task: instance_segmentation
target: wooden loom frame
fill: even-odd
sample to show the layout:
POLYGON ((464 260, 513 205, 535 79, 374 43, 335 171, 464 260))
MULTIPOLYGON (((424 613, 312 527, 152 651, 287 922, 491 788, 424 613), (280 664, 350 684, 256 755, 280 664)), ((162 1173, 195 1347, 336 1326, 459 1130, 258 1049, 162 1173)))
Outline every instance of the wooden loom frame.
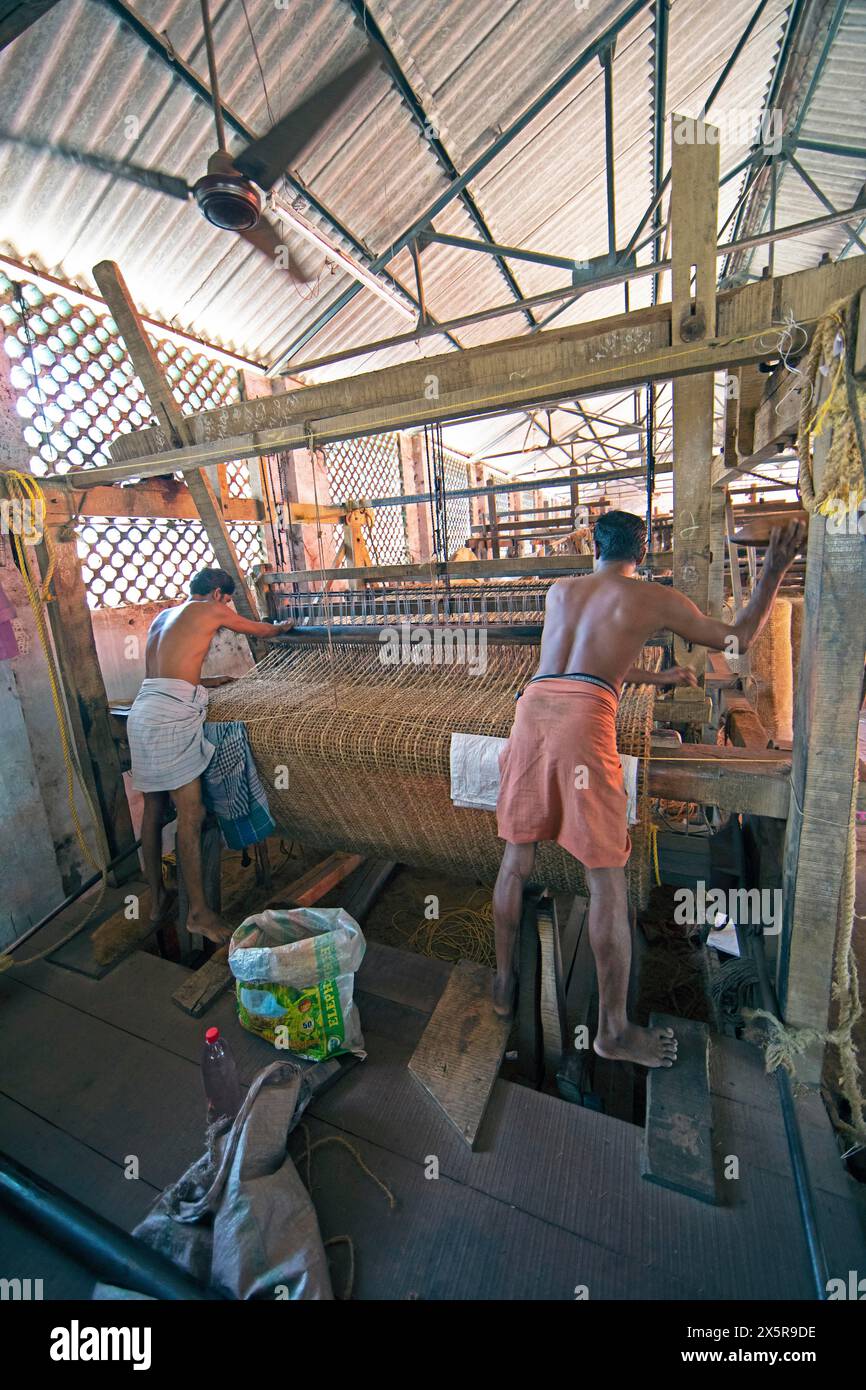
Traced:
MULTIPOLYGON (((189 476, 190 494, 221 564, 234 573, 238 566, 224 526, 241 504, 220 504, 204 470, 213 464, 475 413, 482 414, 661 379, 674 378, 674 581, 707 610, 719 609, 725 521, 718 460, 712 458, 712 372, 724 369, 747 375, 757 362, 773 357, 773 328, 788 311, 801 323, 813 324, 832 303, 866 288, 866 255, 755 283, 720 296, 715 294, 716 141, 688 144, 672 141, 672 301, 600 321, 505 341, 181 418, 119 273, 104 263, 96 275, 161 425, 121 437, 111 446, 114 462, 95 476, 52 479, 52 508, 62 511, 62 496, 76 490, 99 493, 101 514, 106 515, 108 482, 180 470, 189 476), (439 390, 431 401, 422 384, 432 376, 439 390)), ((866 637, 866 551, 859 536, 828 536, 824 518, 814 514, 810 523, 802 665, 802 697, 798 702, 789 797, 773 789, 774 807, 786 800, 787 831, 784 870, 785 927, 777 982, 785 1021, 822 1030, 827 1027, 837 919, 845 864, 845 834, 857 772, 856 735, 866 637)), ((75 704, 87 685, 88 709, 98 713, 88 730, 76 729, 103 784, 115 774, 116 752, 97 729, 100 682, 94 645, 83 636, 84 583, 73 578, 57 594, 55 632, 71 621, 78 633, 73 655, 59 643, 68 695, 75 704)), ((461 575, 577 572, 584 566, 555 557, 518 561, 484 561, 460 566, 461 575)), ((696 792, 701 775, 747 800, 748 777, 702 771, 689 774, 696 792)), ((700 722, 703 693, 679 695, 672 718, 700 722)), ((409 566, 339 572, 339 578, 406 578, 409 566)), ((819 1080, 822 1050, 816 1047, 803 1065, 806 1080, 819 1080)), ((746 439, 750 401, 741 400, 738 424, 746 439)), ((239 605, 253 607, 239 570, 239 605)), ((726 451, 724 466, 739 471, 726 451)))

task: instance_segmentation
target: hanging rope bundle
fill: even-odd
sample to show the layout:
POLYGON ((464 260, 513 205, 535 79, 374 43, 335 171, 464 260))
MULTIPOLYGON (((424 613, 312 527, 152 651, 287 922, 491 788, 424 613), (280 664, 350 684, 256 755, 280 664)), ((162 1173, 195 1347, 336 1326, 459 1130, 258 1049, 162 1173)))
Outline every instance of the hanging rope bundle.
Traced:
POLYGON ((806 364, 797 444, 799 457, 799 487, 805 509, 831 515, 839 509, 859 505, 866 496, 866 445, 863 420, 866 413, 866 387, 854 378, 853 362, 858 306, 855 298, 836 304, 822 317, 815 328, 806 364), (813 440, 829 429, 833 432, 824 465, 822 482, 816 494, 813 473, 813 440), (826 397, 818 404, 822 377, 829 377, 830 385, 826 397))

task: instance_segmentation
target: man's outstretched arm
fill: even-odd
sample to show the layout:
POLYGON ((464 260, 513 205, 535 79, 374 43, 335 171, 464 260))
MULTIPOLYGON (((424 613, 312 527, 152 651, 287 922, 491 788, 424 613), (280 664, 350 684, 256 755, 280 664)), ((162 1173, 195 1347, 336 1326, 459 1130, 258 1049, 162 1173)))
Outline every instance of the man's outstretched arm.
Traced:
POLYGON ((762 629, 786 573, 805 540, 805 526, 800 522, 791 522, 784 527, 772 531, 760 577, 749 600, 731 625, 705 615, 691 600, 674 588, 665 591, 664 622, 674 633, 693 645, 706 647, 712 650, 731 650, 736 653, 746 653, 762 629))
POLYGON ((231 608, 223 605, 224 612, 220 613, 218 626, 227 628, 245 635, 263 637, 272 637, 280 635, 290 630, 294 627, 293 619, 278 623, 263 622, 248 619, 231 608))

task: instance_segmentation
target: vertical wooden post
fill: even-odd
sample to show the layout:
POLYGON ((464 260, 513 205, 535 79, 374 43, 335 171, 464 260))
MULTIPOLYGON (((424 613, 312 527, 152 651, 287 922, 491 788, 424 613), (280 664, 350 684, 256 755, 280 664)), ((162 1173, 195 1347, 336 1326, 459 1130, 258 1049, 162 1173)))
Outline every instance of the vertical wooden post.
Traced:
MULTIPOLYGON (((269 459, 265 456, 247 459, 247 464, 252 496, 262 505, 262 533, 267 566, 272 570, 280 569, 271 532, 271 526, 276 524, 276 518, 273 512, 273 499, 266 481, 268 475, 269 459)), ((274 394, 277 383, 245 371, 239 373, 242 399, 254 399, 274 394)))
MULTIPOLYGON (((188 420, 184 417, 164 376, 143 325, 118 268, 113 262, 103 261, 93 268, 94 277, 117 325, 156 416, 179 447, 190 443, 192 438, 188 420)), ((218 497, 205 469, 187 471, 185 477, 219 566, 232 576, 235 583, 234 601, 239 612, 255 621, 258 617, 257 610, 239 565, 218 497)))
MULTIPOLYGON (((419 545, 418 562, 429 560, 433 553, 433 540, 429 503, 420 503, 413 508, 417 522, 419 545)), ((410 439, 412 454, 412 472, 413 482, 411 490, 414 494, 423 494, 427 492, 427 483, 423 452, 423 436, 415 433, 410 439)))
MULTIPOLYGON (((130 849, 135 840, 118 752, 112 732, 107 697, 97 653, 88 603, 74 536, 67 541, 53 531, 55 565, 52 585, 53 599, 45 606, 63 684, 63 692, 84 781, 101 822, 95 826, 98 853, 108 862, 130 849)), ((109 881, 120 883, 139 873, 138 856, 130 853, 112 874, 109 881)), ((45 575, 48 557, 44 544, 36 549, 41 571, 45 575)), ((86 838, 89 828, 85 819, 84 828, 86 838)))
MULTIPOLYGON (((783 929, 777 976, 780 1009, 787 1025, 827 1029, 853 788, 858 775, 858 725, 866 650, 866 547, 863 536, 828 525, 827 517, 813 512, 809 525, 802 644, 796 692, 790 799, 783 867, 783 929)), ((823 1047, 816 1046, 798 1060, 798 1075, 815 1085, 821 1080, 823 1047)), ((816 490, 820 487, 820 456, 814 466, 816 490)))
MULTIPOLYGON (((716 243, 717 239, 719 162, 718 131, 702 122, 676 115, 672 117, 672 158, 670 218, 672 258, 672 346, 697 343, 715 335, 716 243)), ((673 485, 673 582, 705 612, 710 600, 711 517, 713 422, 713 374, 705 373, 676 378, 673 382, 673 430, 674 452, 673 485)), ((674 638, 675 661, 692 665, 702 678, 707 654, 702 648, 690 653, 680 638, 674 638)))
MULTIPOLYGON (((405 526, 408 554, 410 563, 420 562, 423 549, 420 525, 420 515, 422 508, 417 504, 411 504, 404 507, 405 526)), ((397 435, 402 490, 408 497, 417 492, 414 468, 414 457, 411 437, 401 432, 397 435)))

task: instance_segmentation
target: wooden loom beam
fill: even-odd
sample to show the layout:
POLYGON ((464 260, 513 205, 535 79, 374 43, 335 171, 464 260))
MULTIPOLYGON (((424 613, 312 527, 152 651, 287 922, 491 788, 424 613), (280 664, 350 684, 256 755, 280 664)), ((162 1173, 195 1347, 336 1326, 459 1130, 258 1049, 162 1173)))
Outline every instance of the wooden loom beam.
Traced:
MULTIPOLYGON (((672 339, 674 345, 704 344, 714 334, 716 319, 716 252, 719 162, 718 130, 675 114, 671 120, 672 150, 670 219, 672 252, 672 339), (692 136, 682 140, 683 129, 692 136)), ((713 416, 714 412, 714 379, 711 371, 677 378, 672 382, 674 433, 673 522, 674 584, 705 613, 710 605, 713 416)), ((676 664, 691 665, 702 684, 706 663, 706 648, 693 648, 676 636, 674 650, 676 664)), ((679 704, 689 705, 689 688, 679 693, 679 704)))
POLYGON ((799 322, 812 322, 832 301, 866 286, 866 257, 862 256, 751 284, 716 297, 716 325, 703 342, 671 344, 671 305, 663 304, 589 323, 499 342, 300 389, 185 417, 191 443, 176 449, 170 431, 163 426, 121 435, 110 447, 114 462, 99 472, 110 480, 202 466, 307 445, 311 429, 318 443, 519 407, 685 375, 737 367, 772 357, 773 328, 789 310, 799 322), (435 378, 437 394, 428 388, 435 378))
MULTIPOLYGON (((120 332, 162 430, 179 448, 189 445, 193 437, 189 417, 184 416, 162 371, 155 352, 118 267, 113 262, 103 261, 93 268, 94 277, 120 332)), ((235 584, 234 601, 238 611, 251 620, 257 620, 258 614, 237 559, 219 499, 204 469, 188 472, 186 482, 219 566, 231 576, 235 584)))

